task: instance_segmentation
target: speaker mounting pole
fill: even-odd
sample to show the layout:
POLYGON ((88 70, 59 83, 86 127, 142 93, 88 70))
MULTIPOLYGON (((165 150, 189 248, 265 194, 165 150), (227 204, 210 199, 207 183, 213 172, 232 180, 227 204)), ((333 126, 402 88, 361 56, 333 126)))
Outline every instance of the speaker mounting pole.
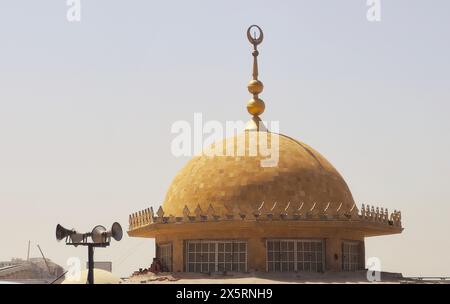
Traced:
POLYGON ((94 284, 94 249, 93 244, 89 244, 91 245, 88 245, 88 272, 87 283, 90 284, 94 284))

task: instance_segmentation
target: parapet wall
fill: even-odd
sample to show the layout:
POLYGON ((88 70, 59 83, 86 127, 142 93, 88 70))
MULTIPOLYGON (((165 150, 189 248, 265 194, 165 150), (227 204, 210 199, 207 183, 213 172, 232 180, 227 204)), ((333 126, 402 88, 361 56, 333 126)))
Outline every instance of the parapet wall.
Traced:
POLYGON ((335 220, 344 221, 355 221, 374 222, 388 226, 398 227, 401 228, 401 212, 396 210, 389 214, 388 209, 371 206, 363 204, 359 211, 355 204, 348 210, 344 210, 341 203, 337 204, 327 203, 325 207, 320 207, 315 203, 309 208, 305 208, 303 203, 297 204, 288 203, 284 206, 280 206, 277 202, 269 204, 263 202, 260 207, 251 212, 244 212, 237 206, 225 214, 217 214, 211 204, 207 210, 202 210, 199 205, 192 213, 186 205, 183 211, 183 216, 177 217, 170 215, 166 215, 161 206, 155 214, 152 207, 143 210, 129 215, 129 231, 153 224, 186 223, 195 222, 228 221, 269 221, 273 220, 284 221, 306 221, 310 220, 319 221, 331 221, 335 220))

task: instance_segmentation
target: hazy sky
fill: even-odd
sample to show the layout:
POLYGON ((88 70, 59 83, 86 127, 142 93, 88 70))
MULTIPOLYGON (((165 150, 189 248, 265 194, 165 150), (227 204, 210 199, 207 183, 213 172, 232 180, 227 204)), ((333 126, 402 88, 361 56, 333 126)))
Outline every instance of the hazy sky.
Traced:
MULTIPOLYGON (((0 8, 0 260, 26 256, 27 242, 32 241, 32 256, 38 256, 37 243, 49 258, 64 266, 68 257, 79 256, 84 262, 88 251, 84 248, 72 248, 56 242, 54 232, 57 223, 87 231, 97 224, 108 226, 117 220, 127 229, 129 213, 153 206, 159 206, 172 179, 189 158, 176 158, 170 153, 171 125, 178 120, 193 121, 194 112, 202 113, 205 120, 248 120, 245 103, 250 98, 245 85, 251 77, 251 48, 245 36, 246 27, 255 23, 263 28, 266 37, 260 48, 260 79, 266 84, 262 97, 267 104, 263 119, 280 121, 281 132, 307 143, 323 154, 343 175, 359 205, 365 203, 401 210, 405 229, 401 235, 372 238, 366 240, 366 257, 379 256, 384 270, 402 272, 407 275, 450 275, 450 58, 450 1, 381 0, 381 22, 368 22, 366 0, 340 1, 143 1, 81 0, 81 22, 68 22, 66 1, 1 0, 0 8)), ((133 270, 150 265, 154 251, 153 241, 148 239, 126 238, 96 252, 96 260, 112 260, 115 274, 128 276, 133 270)))

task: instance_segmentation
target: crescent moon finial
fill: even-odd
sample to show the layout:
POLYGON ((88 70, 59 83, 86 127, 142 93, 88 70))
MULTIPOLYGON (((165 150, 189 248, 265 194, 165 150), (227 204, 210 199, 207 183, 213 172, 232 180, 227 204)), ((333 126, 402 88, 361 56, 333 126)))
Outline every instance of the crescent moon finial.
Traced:
POLYGON ((255 47, 260 44, 263 40, 264 36, 262 29, 257 25, 252 25, 248 28, 247 33, 247 35, 249 42, 255 46, 255 47), (251 30, 253 29, 254 29, 258 30, 252 33, 255 34, 252 36, 251 30))

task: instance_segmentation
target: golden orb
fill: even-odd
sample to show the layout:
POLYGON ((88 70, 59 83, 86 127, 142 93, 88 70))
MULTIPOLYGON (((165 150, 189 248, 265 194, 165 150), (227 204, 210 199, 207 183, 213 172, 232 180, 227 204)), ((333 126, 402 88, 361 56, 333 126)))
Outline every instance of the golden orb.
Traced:
POLYGON ((247 109, 250 114, 255 116, 256 115, 257 116, 263 113, 265 109, 265 105, 264 101, 259 98, 255 97, 248 101, 247 105, 247 109))
POLYGON ((256 95, 256 94, 260 94, 263 90, 264 87, 262 82, 258 80, 251 80, 247 86, 250 93, 256 95))

